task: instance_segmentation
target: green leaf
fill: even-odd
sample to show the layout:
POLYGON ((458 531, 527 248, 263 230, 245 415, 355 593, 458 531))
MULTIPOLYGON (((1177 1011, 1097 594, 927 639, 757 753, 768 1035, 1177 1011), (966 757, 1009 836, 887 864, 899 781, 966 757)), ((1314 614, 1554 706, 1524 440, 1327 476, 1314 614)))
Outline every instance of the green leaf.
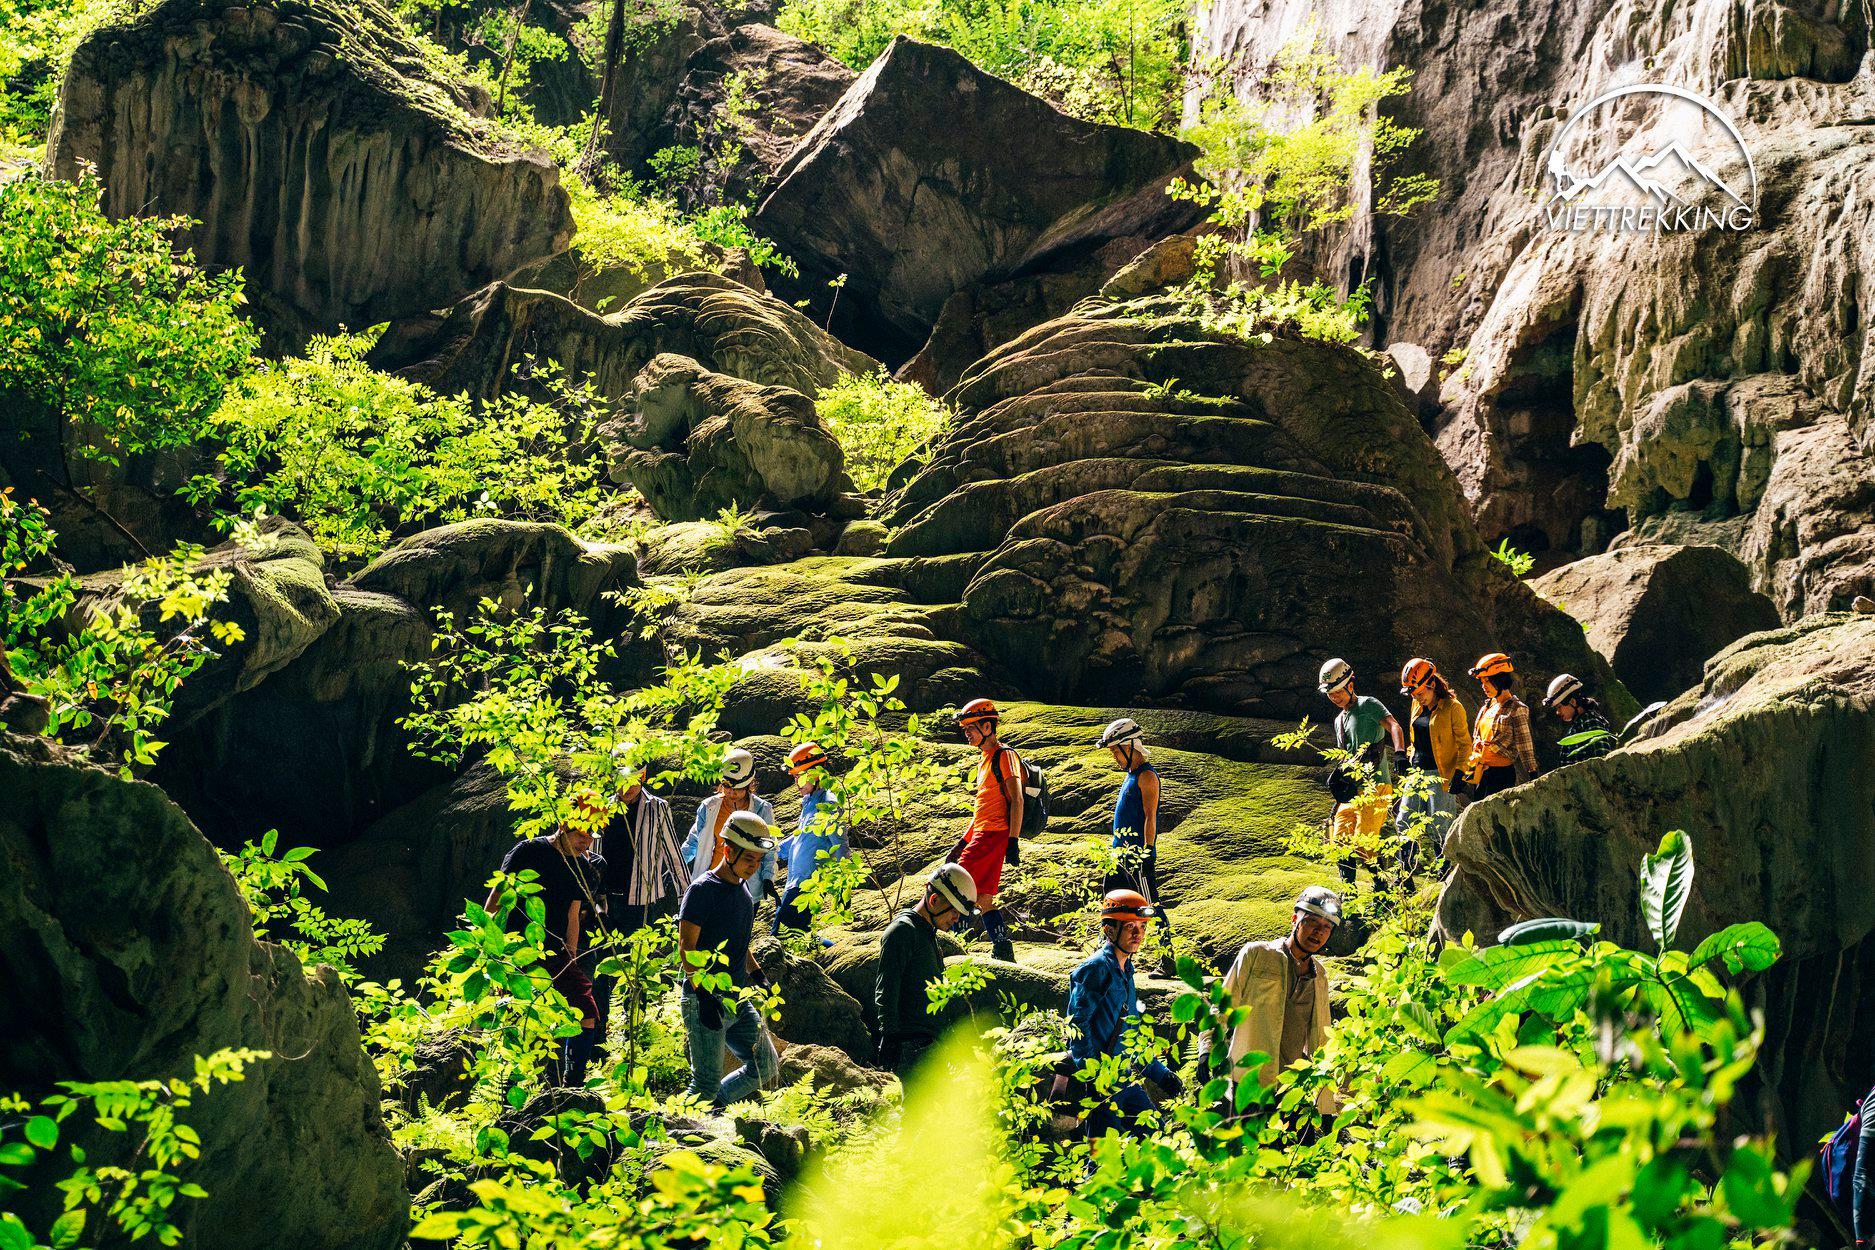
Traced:
POLYGON ((1694 869, 1691 839, 1683 831, 1675 830, 1664 835, 1656 853, 1643 858, 1641 873, 1641 907, 1650 932, 1663 952, 1672 944, 1690 895, 1694 869))
POLYGON ((424 1216, 407 1235, 413 1239, 440 1240, 452 1240, 457 1236, 466 1217, 458 1213, 436 1212, 424 1216))
POLYGON ((311 857, 315 852, 314 848, 302 846, 291 848, 280 857, 283 862, 301 862, 311 857))
POLYGON ((1732 925, 1708 937, 1697 946, 1690 959, 1691 966, 1697 967, 1719 960, 1728 972, 1735 974, 1747 971, 1761 971, 1773 965, 1781 956, 1781 944, 1776 934, 1760 922, 1752 921, 1732 925))
POLYGON ((1473 951, 1469 958, 1443 970, 1447 980, 1454 985, 1475 985, 1494 990, 1499 990, 1546 968, 1583 958, 1582 948, 1574 940, 1550 939, 1514 945, 1495 946, 1473 951))
POLYGON ((13 1213, 0 1213, 0 1250, 32 1250, 34 1239, 13 1213))
POLYGON ((1721 1180, 1721 1187, 1728 1207, 1748 1228, 1781 1228, 1789 1222, 1798 1196, 1797 1187, 1787 1186, 1785 1192, 1779 1193, 1777 1176, 1770 1161, 1753 1146, 1747 1144, 1734 1151, 1721 1180))
POLYGON ((31 1165, 37 1156, 32 1147, 22 1142, 0 1143, 0 1166, 22 1167, 31 1165))
POLYGON ((1559 940, 1574 940, 1597 933, 1601 927, 1599 923, 1563 918, 1538 918, 1517 924, 1500 931, 1497 941, 1501 945, 1518 945, 1559 940))
POLYGON ((53 1221, 48 1230, 47 1243, 53 1250, 67 1250, 76 1245, 82 1235, 85 1224, 86 1212, 82 1207, 65 1213, 53 1221))
POLYGON ((50 1151, 57 1145, 58 1129, 56 1122, 48 1116, 37 1115, 30 1118, 24 1126, 24 1135, 31 1144, 41 1150, 50 1151))

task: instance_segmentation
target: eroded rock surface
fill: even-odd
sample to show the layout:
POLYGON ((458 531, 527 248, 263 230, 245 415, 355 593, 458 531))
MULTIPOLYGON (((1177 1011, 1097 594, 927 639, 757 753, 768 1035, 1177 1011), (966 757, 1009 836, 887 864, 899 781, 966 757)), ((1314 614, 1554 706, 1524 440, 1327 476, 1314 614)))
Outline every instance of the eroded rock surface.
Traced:
POLYGON ((1708 663, 1704 680, 1651 721, 1647 738, 1598 760, 1566 767, 1464 812, 1446 849, 1456 868, 1439 901, 1438 924, 1448 936, 1471 932, 1486 940, 1510 922, 1542 916, 1593 918, 1610 940, 1651 950, 1638 904, 1638 864, 1670 829, 1686 830, 1695 844, 1697 873, 1676 944, 1687 949, 1729 923, 1760 919, 1779 933, 1786 955, 1752 993, 1766 1010, 1771 1051, 1760 1067, 1778 1096, 1780 1140, 1808 1143, 1833 1126, 1869 1078, 1868 1053, 1860 1044, 1875 1020, 1875 770, 1875 618, 1832 613, 1744 639, 1708 663))
POLYGON ((1196 149, 1163 136, 1076 120, 1004 81, 982 72, 951 50, 901 38, 894 41, 799 144, 776 174, 752 223, 799 263, 801 277, 787 288, 831 313, 841 337, 889 361, 901 361, 919 350, 950 297, 984 282, 1073 267, 1072 261, 1124 236, 1160 237, 1193 224, 1199 211, 1164 194, 1165 183, 1188 168, 1196 149), (837 300, 828 284, 845 275, 837 300))
POLYGON ((520 152, 469 111, 484 104, 436 76, 393 17, 372 0, 262 0, 232 7, 204 0, 167 0, 136 19, 98 29, 78 47, 66 76, 48 149, 52 171, 71 178, 83 161, 97 165, 110 214, 180 213, 198 221, 183 237, 206 266, 242 268, 257 312, 289 338, 309 330, 355 328, 441 306, 567 246, 573 228, 566 197, 546 156, 520 152))
POLYGON ((1530 583, 1537 592, 1583 623, 1588 640, 1638 700, 1648 703, 1671 698, 1699 682, 1705 661, 1746 634, 1776 627, 1780 623, 1774 604, 1750 587, 1749 572, 1734 556, 1716 547, 1635 544, 1568 564, 1530 583))
MULTIPOLYGON (((402 1246, 410 1212, 402 1164, 380 1115, 378 1078, 360 1046, 353 1004, 330 968, 305 970, 290 952, 252 937, 246 904, 204 838, 160 791, 76 762, 43 741, 0 737, 0 852, 7 865, 0 886, 0 1085, 31 1094, 54 1093, 54 1081, 189 1076, 196 1057, 230 1046, 272 1051, 238 1083, 197 1096, 185 1119, 201 1136, 202 1157, 181 1170, 209 1196, 189 1205, 184 1246, 250 1245, 263 1227, 271 1244, 383 1250, 402 1246)), ((124 1162, 104 1134, 80 1135, 98 1163, 124 1162)))

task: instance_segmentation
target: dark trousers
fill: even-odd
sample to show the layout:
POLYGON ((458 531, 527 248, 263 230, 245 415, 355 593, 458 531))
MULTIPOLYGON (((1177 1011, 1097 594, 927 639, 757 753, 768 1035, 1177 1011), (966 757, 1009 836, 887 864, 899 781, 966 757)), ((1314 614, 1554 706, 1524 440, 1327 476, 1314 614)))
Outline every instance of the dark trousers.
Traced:
POLYGON ((1102 888, 1103 892, 1121 889, 1134 889, 1146 895, 1157 909, 1157 916, 1168 935, 1172 929, 1169 914, 1169 904, 1164 901, 1157 873, 1156 852, 1148 852, 1136 869, 1119 868, 1108 874, 1102 888))
POLYGON ((589 951, 580 957, 580 963, 592 980, 592 996, 597 1009, 593 1026, 561 1040, 556 1084, 577 1088, 583 1085, 592 1055, 605 1039, 615 978, 608 976, 603 978, 592 975, 598 961, 598 951, 589 951))
POLYGON ((1517 782, 1516 771, 1513 766, 1484 767, 1477 785, 1472 787, 1471 794, 1474 799, 1486 797, 1513 787, 1517 782))
POLYGON ((801 890, 801 885, 789 885, 779 899, 770 934, 778 935, 782 927, 807 932, 811 926, 811 915, 796 903, 801 890))
POLYGON ((1150 1097, 1140 1084, 1134 1083, 1120 1088, 1089 1112, 1085 1124, 1085 1131, 1090 1140, 1097 1139, 1112 1127, 1127 1135, 1139 1132, 1139 1117, 1153 1106, 1150 1097))

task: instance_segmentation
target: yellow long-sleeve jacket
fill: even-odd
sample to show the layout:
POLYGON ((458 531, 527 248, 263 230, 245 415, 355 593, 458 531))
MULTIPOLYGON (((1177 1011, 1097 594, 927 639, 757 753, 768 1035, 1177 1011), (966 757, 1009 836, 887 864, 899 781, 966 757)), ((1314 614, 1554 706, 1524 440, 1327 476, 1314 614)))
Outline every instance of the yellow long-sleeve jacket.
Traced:
MULTIPOLYGON (((1465 767, 1473 746, 1466 710, 1455 695, 1441 702, 1433 711, 1430 726, 1431 748, 1441 784, 1448 785, 1454 775, 1465 767)), ((1408 719, 1408 752, 1413 753, 1415 730, 1412 718, 1418 710, 1416 704, 1408 719)))

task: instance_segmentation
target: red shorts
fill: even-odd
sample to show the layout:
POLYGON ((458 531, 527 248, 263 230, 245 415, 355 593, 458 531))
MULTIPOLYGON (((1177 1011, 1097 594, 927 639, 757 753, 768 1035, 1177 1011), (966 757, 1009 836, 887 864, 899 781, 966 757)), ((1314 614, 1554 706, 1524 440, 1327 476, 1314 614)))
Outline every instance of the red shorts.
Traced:
POLYGON ((977 888, 980 899, 992 896, 998 891, 1010 835, 1007 830, 972 830, 968 835, 958 862, 970 873, 977 888))

